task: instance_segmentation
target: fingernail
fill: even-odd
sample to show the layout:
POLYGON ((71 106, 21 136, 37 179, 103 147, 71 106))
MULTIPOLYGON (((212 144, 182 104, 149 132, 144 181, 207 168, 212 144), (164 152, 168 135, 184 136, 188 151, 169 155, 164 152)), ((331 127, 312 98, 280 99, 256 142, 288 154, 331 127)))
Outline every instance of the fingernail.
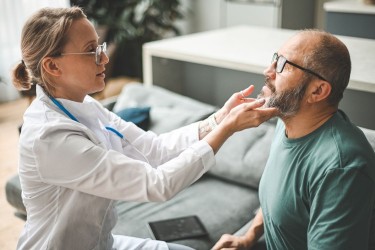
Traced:
POLYGON ((262 103, 266 101, 265 100, 264 98, 261 98, 257 100, 258 103, 262 103))

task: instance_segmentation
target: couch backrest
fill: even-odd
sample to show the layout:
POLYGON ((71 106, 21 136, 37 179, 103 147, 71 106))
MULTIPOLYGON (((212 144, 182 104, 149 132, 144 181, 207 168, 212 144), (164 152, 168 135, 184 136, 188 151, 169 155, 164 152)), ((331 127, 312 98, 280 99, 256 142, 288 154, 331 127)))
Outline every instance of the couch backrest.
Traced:
POLYGON ((217 110, 217 108, 211 105, 203 103, 198 101, 175 93, 157 86, 148 86, 138 83, 130 83, 125 86, 119 96, 116 103, 113 108, 113 112, 118 112, 122 109, 132 107, 151 107, 150 114, 150 130, 158 134, 169 131, 200 120, 204 119, 217 110))
POLYGON ((260 125, 259 127, 247 129, 236 133, 226 141, 216 155, 216 166, 209 171, 209 174, 221 178, 248 186, 254 188, 258 188, 260 179, 268 158, 276 124, 276 118, 260 125))
POLYGON ((360 128, 364 133, 366 137, 373 149, 375 152, 375 130, 373 130, 365 128, 360 127, 360 128))

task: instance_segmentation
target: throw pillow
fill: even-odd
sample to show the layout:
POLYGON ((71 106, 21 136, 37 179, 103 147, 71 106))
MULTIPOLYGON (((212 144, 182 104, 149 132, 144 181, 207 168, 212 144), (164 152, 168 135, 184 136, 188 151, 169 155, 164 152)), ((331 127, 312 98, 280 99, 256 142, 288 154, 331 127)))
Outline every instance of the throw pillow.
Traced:
POLYGON ((150 123, 150 107, 132 107, 128 108, 125 108, 115 113, 124 120, 128 122, 132 122, 139 127, 146 131, 148 130, 150 123))

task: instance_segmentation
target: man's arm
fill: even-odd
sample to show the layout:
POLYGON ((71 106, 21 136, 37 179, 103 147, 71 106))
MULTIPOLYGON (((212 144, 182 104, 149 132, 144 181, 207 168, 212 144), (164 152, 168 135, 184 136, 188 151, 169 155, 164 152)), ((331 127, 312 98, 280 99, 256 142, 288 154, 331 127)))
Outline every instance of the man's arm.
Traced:
POLYGON ((236 236, 228 234, 224 234, 216 244, 214 245, 213 250, 217 250, 225 248, 237 249, 238 250, 245 249, 249 249, 253 247, 261 236, 263 235, 264 231, 263 216, 261 208, 260 208, 255 217, 253 220, 253 222, 248 230, 245 235, 241 236, 236 236))

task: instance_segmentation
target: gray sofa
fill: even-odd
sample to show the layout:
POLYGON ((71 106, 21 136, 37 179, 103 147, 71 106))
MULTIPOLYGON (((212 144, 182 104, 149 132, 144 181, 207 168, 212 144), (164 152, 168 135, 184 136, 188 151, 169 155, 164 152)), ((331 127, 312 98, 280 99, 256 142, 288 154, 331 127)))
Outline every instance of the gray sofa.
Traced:
MULTIPOLYGON (((201 220, 209 234, 203 237, 181 240, 174 242, 205 250, 210 249, 223 233, 243 233, 249 226, 259 204, 257 188, 268 156, 276 121, 272 120, 255 128, 236 133, 224 144, 216 156, 217 160, 217 165, 194 184, 167 202, 153 203, 123 202, 117 202, 117 207, 119 219, 114 229, 114 233, 146 238, 152 238, 147 222, 191 215, 197 215, 201 220)), ((158 87, 146 87, 141 84, 135 83, 126 85, 120 95, 116 98, 116 102, 107 102, 103 104, 116 112, 128 107, 150 106, 150 129, 157 133, 161 133, 202 119, 208 116, 218 108, 171 92, 158 87)), ((8 181, 6 189, 7 199, 17 210, 19 214, 25 214, 20 195, 19 178, 16 176, 8 181)), ((372 146, 375 150, 375 131, 363 129, 372 146)), ((255 249, 265 249, 262 241, 255 249)))

